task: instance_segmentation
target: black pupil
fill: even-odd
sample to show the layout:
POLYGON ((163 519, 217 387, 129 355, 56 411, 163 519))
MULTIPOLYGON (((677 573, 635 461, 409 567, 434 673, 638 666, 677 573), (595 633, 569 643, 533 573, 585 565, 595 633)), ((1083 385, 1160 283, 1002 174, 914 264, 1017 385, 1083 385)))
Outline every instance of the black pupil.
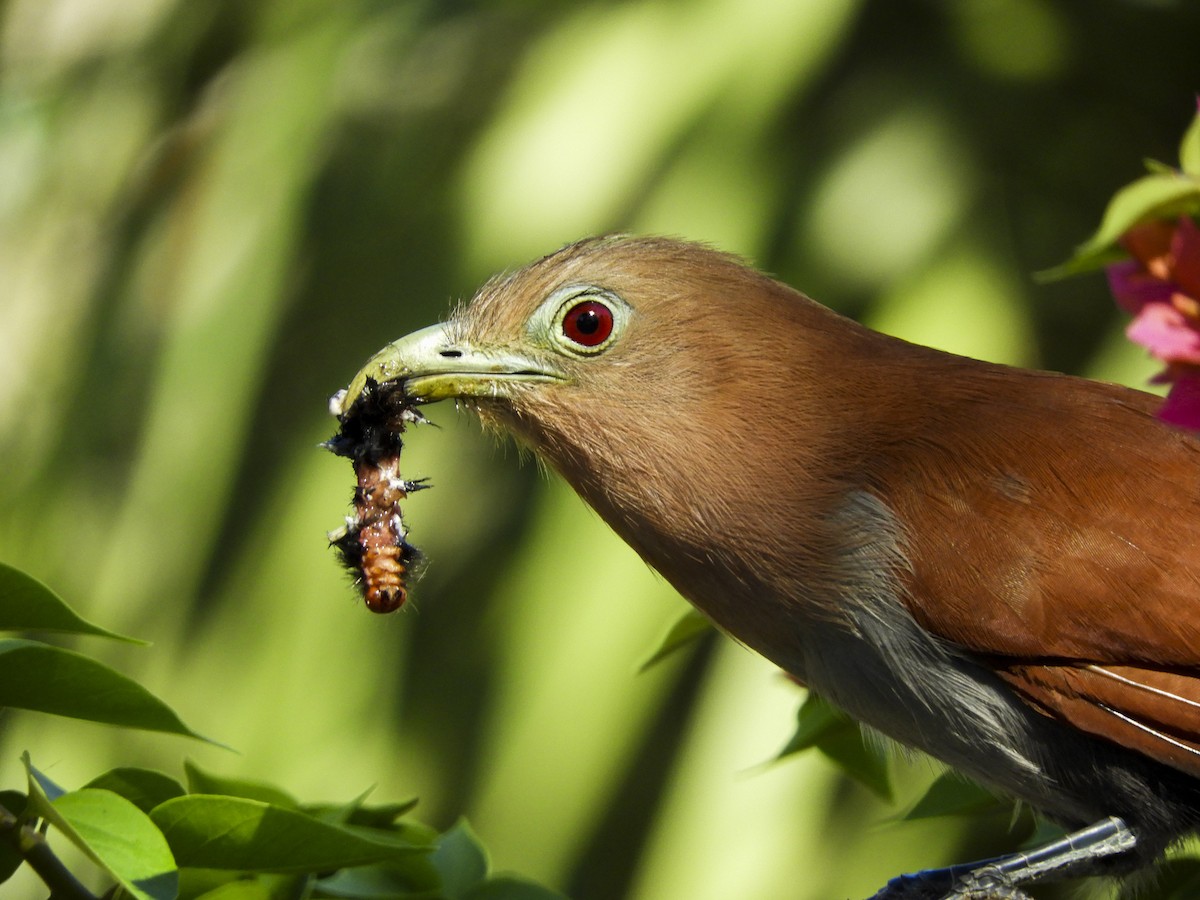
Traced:
POLYGON ((587 309, 579 313, 575 320, 575 327, 581 334, 588 335, 594 334, 600 328, 600 316, 595 310, 587 309))

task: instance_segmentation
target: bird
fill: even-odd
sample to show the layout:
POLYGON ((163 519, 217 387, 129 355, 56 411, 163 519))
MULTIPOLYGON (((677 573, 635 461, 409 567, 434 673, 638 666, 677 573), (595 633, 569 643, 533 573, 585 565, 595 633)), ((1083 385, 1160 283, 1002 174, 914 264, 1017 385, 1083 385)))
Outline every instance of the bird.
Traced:
POLYGON ((1044 850, 893 879, 876 897, 1027 897, 1023 888, 1043 877, 1130 872, 1155 863, 1169 846, 1200 828, 1200 438, 1156 419, 1159 397, 1123 386, 966 358, 874 332, 731 255, 704 244, 664 237, 620 234, 586 238, 488 282, 446 319, 386 345, 331 403, 345 414, 366 385, 391 384, 415 405, 451 398, 527 448, 559 475, 653 568, 713 623, 872 730, 930 755, 994 791, 1024 802, 1071 832, 1044 850))

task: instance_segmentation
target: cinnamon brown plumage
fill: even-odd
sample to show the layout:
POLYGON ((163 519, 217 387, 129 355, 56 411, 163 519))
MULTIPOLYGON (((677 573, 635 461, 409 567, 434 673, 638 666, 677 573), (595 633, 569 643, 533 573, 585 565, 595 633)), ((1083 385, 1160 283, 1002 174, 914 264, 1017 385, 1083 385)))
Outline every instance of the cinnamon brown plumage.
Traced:
POLYGON ((492 425, 512 433, 560 473, 639 554, 717 624, 877 730, 923 750, 1073 826, 1120 815, 1136 833, 1138 860, 1147 861, 1200 820, 1200 440, 1155 420, 1156 398, 1125 388, 965 359, 874 333, 727 256, 698 245, 657 238, 608 237, 579 242, 487 285, 447 323, 398 341, 378 357, 415 402, 459 398, 492 425))

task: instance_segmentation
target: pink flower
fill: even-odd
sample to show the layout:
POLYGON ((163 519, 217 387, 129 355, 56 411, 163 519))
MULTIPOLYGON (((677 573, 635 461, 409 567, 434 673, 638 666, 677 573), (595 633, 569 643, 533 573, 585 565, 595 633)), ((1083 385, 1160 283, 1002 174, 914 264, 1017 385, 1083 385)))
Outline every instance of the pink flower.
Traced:
POLYGON ((1193 367, 1175 375, 1173 385, 1163 405, 1157 414, 1159 418, 1171 424, 1187 429, 1200 430, 1200 372, 1193 367))
POLYGON ((1168 367, 1154 380, 1171 383, 1172 387, 1159 417, 1183 427, 1200 429, 1200 228, 1192 218, 1185 216, 1175 220, 1154 220, 1130 229, 1119 242, 1133 258, 1109 266, 1107 271, 1110 287, 1119 305, 1135 316, 1126 332, 1129 339, 1147 348, 1152 355, 1166 363, 1168 367))
POLYGON ((1151 302, 1146 304, 1126 329, 1126 335, 1132 341, 1148 348, 1155 357, 1171 364, 1200 364, 1200 331, 1191 320, 1170 302, 1151 302))
POLYGON ((1136 316, 1150 303, 1169 303, 1173 285, 1148 274, 1139 260, 1131 259, 1109 265, 1106 272, 1111 290, 1118 304, 1126 311, 1136 316))

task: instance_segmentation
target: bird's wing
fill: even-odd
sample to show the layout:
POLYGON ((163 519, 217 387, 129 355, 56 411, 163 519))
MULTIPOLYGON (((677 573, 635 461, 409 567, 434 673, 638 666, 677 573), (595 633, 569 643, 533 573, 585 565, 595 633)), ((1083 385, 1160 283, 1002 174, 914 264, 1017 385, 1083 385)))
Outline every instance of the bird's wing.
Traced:
POLYGON ((999 662, 996 672, 1031 704, 1053 717, 1064 719, 1082 730, 1105 738, 1200 777, 1200 674, 1195 671, 1175 671, 1145 666, 1105 665, 1048 661, 1039 663, 999 662))
POLYGON ((907 529, 916 563, 907 577, 910 610, 926 629, 987 659, 1001 677, 1038 710, 1200 776, 1200 442, 1151 419, 1153 404, 1100 385, 1080 397, 1077 388, 1060 404, 1058 380, 1046 379, 1018 403, 960 408, 975 415, 956 426, 955 459, 941 452, 936 441, 924 449, 920 477, 910 477, 892 498, 907 529), (960 458, 974 449, 979 457, 973 462, 960 458), (1061 422, 1064 427, 1047 429, 1045 422, 1061 422))

